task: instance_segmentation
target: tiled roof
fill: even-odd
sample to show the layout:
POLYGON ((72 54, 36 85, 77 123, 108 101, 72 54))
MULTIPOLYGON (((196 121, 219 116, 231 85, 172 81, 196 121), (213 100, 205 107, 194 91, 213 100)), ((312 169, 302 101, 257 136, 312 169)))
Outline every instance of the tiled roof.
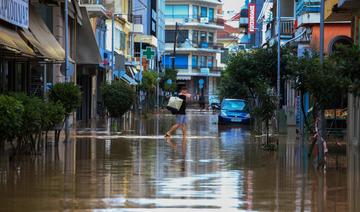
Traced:
POLYGON ((235 38, 236 38, 236 35, 233 34, 240 34, 240 30, 239 28, 235 28, 231 26, 230 25, 225 23, 224 25, 224 29, 223 30, 219 30, 217 35, 218 37, 218 39, 225 39, 230 38, 228 39, 235 38))

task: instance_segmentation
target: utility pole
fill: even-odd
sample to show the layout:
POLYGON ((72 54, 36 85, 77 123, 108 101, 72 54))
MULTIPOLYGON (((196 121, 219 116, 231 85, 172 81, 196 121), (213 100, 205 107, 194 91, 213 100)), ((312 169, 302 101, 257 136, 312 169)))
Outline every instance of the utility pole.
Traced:
MULTIPOLYGON (((70 77, 68 72, 69 68, 69 58, 68 60, 69 54, 69 41, 68 34, 69 36, 68 30, 69 32, 68 25, 68 2, 69 1, 65 0, 64 8, 65 28, 65 37, 64 35, 65 41, 65 82, 70 82, 70 77)), ((70 121, 69 116, 67 116, 65 122, 65 142, 68 142, 70 139, 70 121)))
POLYGON ((280 82, 281 84, 280 77, 281 55, 281 17, 281 8, 280 3, 281 5, 281 0, 277 0, 277 32, 278 30, 277 39, 278 40, 277 47, 277 88, 278 106, 279 110, 280 108, 280 96, 281 98, 280 89, 280 82))
POLYGON ((175 59, 176 51, 178 36, 178 24, 176 21, 175 25, 174 40, 173 54, 172 61, 172 69, 175 70, 175 59))
MULTIPOLYGON (((324 149, 323 142, 324 142, 322 138, 324 137, 325 127, 325 121, 324 112, 323 108, 319 108, 317 114, 318 112, 318 118, 319 122, 318 129, 318 141, 319 157, 318 162, 322 161, 324 158, 324 149)), ((324 4, 324 0, 321 0, 320 11, 320 64, 322 69, 324 62, 324 34, 325 36, 324 27, 324 8, 325 8, 324 4)))
MULTIPOLYGON (((111 31, 112 35, 112 44, 111 42, 112 53, 111 68, 113 73, 111 74, 113 75, 115 71, 114 69, 115 67, 114 68, 115 64, 115 58, 114 47, 115 49, 114 44, 115 46, 114 42, 116 41, 114 41, 115 37, 114 39, 115 29, 114 27, 115 23, 115 14, 113 11, 112 16, 112 33, 111 31)), ((111 82, 112 77, 111 75, 110 80, 111 82)))

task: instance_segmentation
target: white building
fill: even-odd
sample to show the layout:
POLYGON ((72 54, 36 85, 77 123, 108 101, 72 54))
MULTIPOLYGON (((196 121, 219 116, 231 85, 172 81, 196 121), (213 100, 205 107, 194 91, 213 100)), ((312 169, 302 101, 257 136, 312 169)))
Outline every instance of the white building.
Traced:
POLYGON ((222 52, 217 44, 217 31, 222 30, 224 21, 222 17, 222 2, 215 0, 166 0, 165 13, 165 23, 166 27, 165 36, 166 45, 165 46, 166 54, 163 59, 163 63, 167 69, 171 69, 173 65, 174 44, 176 39, 177 42, 174 66, 178 73, 178 86, 187 86, 190 92, 194 95, 200 95, 202 92, 205 96, 215 94, 220 76, 220 71, 218 67, 219 62, 216 58, 216 54, 222 52))

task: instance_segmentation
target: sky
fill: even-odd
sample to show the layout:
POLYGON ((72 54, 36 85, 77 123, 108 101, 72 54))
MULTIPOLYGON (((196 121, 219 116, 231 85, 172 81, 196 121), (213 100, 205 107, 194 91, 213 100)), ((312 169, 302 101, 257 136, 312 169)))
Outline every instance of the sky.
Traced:
POLYGON ((224 19, 225 18, 227 20, 231 18, 233 16, 238 12, 240 11, 241 7, 243 7, 245 0, 222 0, 223 2, 224 19))

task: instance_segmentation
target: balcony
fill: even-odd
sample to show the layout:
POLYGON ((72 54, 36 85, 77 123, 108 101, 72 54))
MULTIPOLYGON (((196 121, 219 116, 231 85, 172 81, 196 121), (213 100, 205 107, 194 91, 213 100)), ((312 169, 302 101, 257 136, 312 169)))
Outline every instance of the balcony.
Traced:
POLYGON ((176 23, 180 24, 182 26, 194 26, 211 28, 216 29, 223 29, 224 27, 224 22, 225 22, 223 18, 213 18, 196 16, 172 15, 165 15, 165 24, 168 26, 172 26, 176 23))
MULTIPOLYGON (((218 0, 192 0, 193 3, 201 4, 202 3, 208 5, 208 4, 211 5, 222 5, 222 1, 218 0)), ((177 3, 188 3, 188 0, 166 0, 166 2, 177 3)))
POLYGON ((321 0, 298 0, 296 3, 296 15, 298 16, 302 15, 306 13, 319 13, 320 11, 320 6, 321 0))
MULTIPOLYGON (((341 8, 338 6, 339 0, 326 0, 325 3, 325 20, 328 21, 334 22, 339 21, 349 21, 349 23, 352 19, 352 15, 350 12, 346 12, 349 10, 345 8, 341 8)), ((353 8, 357 7, 354 4, 353 8)))
POLYGON ((132 18, 132 22, 133 20, 131 27, 131 32, 140 34, 144 32, 144 28, 143 24, 142 15, 134 15, 132 18))
MULTIPOLYGON (((220 77, 221 75, 221 70, 223 70, 223 68, 214 66, 204 66, 194 65, 195 66, 188 65, 182 65, 176 64, 175 69, 178 70, 178 76, 203 76, 216 77, 220 77)), ((167 69, 171 69, 172 67, 171 63, 164 66, 167 69)))
POLYGON ((356 0, 338 0, 338 8, 341 10, 347 10, 353 12, 357 14, 359 14, 360 5, 360 1, 356 0))
POLYGON ((296 3, 296 14, 298 25, 299 26, 309 25, 314 24, 319 24, 320 22, 320 0, 298 0, 296 3))
POLYGON ((286 18, 282 17, 280 23, 280 35, 286 37, 293 37, 294 31, 294 20, 295 22, 294 18, 286 18))
POLYGON ((90 17, 107 17, 108 15, 107 10, 105 6, 105 2, 102 0, 80 0, 80 6, 82 6, 86 7, 88 13, 90 17))
MULTIPOLYGON (((185 53, 194 52, 199 52, 216 53, 220 53, 222 52, 221 48, 221 44, 209 42, 203 42, 195 43, 185 42, 183 43, 178 43, 176 49, 177 52, 185 53)), ((165 46, 165 50, 169 52, 171 51, 172 52, 173 51, 174 43, 166 43, 165 46)))

